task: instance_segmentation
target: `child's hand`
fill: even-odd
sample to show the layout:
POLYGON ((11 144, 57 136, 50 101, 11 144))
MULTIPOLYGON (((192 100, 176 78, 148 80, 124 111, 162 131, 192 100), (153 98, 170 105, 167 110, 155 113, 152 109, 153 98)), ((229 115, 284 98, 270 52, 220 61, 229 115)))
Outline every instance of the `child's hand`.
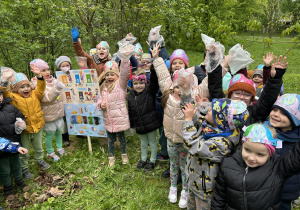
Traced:
POLYGON ((272 61, 273 61, 274 57, 273 52, 268 52, 266 56, 267 57, 263 56, 263 60, 266 67, 269 67, 270 66, 272 61))
POLYGON ((28 153, 28 150, 26 148, 20 147, 19 146, 18 151, 19 153, 23 155, 28 153))
POLYGON ((271 76, 273 79, 276 75, 276 73, 279 74, 281 73, 277 73, 275 69, 275 68, 279 69, 284 70, 287 68, 288 64, 288 62, 286 62, 286 58, 287 59, 285 56, 282 60, 282 57, 284 56, 280 55, 277 61, 277 56, 275 56, 275 59, 273 64, 272 65, 271 72, 271 76))
POLYGON ((87 58, 85 57, 75 56, 77 62, 80 69, 88 69, 87 62, 87 58))
POLYGON ((222 65, 224 68, 228 68, 229 67, 228 60, 230 56, 231 55, 226 55, 222 63, 222 65))
MULTIPOLYGON (((153 49, 150 48, 151 54, 152 52, 152 56, 155 60, 156 59, 159 57, 160 47, 160 43, 157 43, 153 49)), ((146 43, 150 46, 147 40, 146 43)))
POLYGON ((101 108, 102 110, 106 110, 107 107, 106 102, 102 102, 104 103, 101 103, 101 108))
POLYGON ((199 94, 195 96, 195 100, 198 105, 202 102, 209 102, 209 100, 208 99, 203 97, 199 94))
POLYGON ((31 67, 31 71, 39 78, 41 78, 42 77, 40 73, 40 69, 36 66, 33 64, 31 64, 30 67, 31 67))
POLYGON ((182 110, 184 114, 185 118, 185 121, 192 121, 193 117, 195 114, 198 108, 196 108, 194 109, 192 104, 191 103, 187 103, 189 104, 186 104, 182 110))

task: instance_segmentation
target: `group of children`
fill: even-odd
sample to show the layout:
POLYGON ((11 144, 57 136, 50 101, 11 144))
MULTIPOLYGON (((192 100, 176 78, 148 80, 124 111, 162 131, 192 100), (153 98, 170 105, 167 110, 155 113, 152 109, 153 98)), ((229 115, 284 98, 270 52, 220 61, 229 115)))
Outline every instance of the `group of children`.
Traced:
MULTIPOLYGON (((264 65, 259 65, 254 72, 247 71, 247 66, 253 61, 248 53, 238 44, 229 50, 229 55, 225 56, 225 47, 203 33, 202 38, 206 48, 205 59, 201 65, 189 68, 189 60, 184 50, 178 49, 173 52, 170 59, 164 45, 164 38, 159 34, 160 26, 150 30, 148 41, 149 53, 144 53, 140 44, 132 45, 136 39, 130 33, 119 43, 119 50, 112 58, 109 53, 109 44, 103 40, 96 46, 96 50, 89 54, 83 50, 77 27, 71 30, 74 48, 78 56, 86 57, 86 66, 97 70, 100 92, 96 107, 103 112, 103 119, 108 138, 109 166, 116 165, 115 148, 116 138, 120 141, 122 164, 129 164, 126 148, 126 139, 124 131, 134 128, 141 141, 141 158, 136 167, 147 172, 155 169, 156 160, 170 160, 170 185, 168 198, 171 203, 177 203, 177 187, 180 176, 182 185, 178 204, 180 208, 197 209, 291 209, 291 201, 297 199, 300 191, 299 186, 300 158, 299 132, 300 124, 300 96, 296 94, 283 94, 282 78, 288 64, 283 56, 275 57, 272 52, 263 57, 264 65), (161 154, 157 154, 157 142, 156 138, 158 129, 160 134, 161 154), (151 151, 150 161, 147 158, 149 144, 151 151), (131 80, 132 88, 128 87, 131 80)), ((7 198, 12 195, 11 172, 14 176, 16 184, 24 191, 28 188, 21 175, 30 180, 33 176, 28 169, 28 150, 33 146, 38 165, 47 170, 51 166, 43 160, 42 128, 46 134, 45 141, 48 157, 55 161, 65 154, 62 145, 62 134, 64 110, 61 96, 64 85, 51 76, 48 64, 37 58, 30 63, 32 71, 36 76, 30 82, 24 74, 15 72, 11 69, 3 69, 1 78, 0 109, 4 118, 7 131, 1 130, 4 143, 0 142, 1 153, 0 176, 7 198), (26 149, 20 149, 21 156, 7 153, 18 151, 19 143, 26 149), (55 135, 57 154, 53 150, 52 145, 53 135, 55 135), (14 142, 14 146, 10 146, 6 139, 14 142)), ((59 70, 68 71, 72 68, 70 59, 66 56, 60 56, 55 63, 59 70)))

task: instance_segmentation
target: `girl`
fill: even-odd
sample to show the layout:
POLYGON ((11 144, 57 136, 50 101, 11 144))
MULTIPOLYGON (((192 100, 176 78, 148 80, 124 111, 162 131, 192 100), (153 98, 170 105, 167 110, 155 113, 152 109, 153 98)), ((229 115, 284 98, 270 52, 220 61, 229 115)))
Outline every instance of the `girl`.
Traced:
POLYGON ((109 161, 109 165, 112 166, 115 164, 115 158, 114 154, 116 137, 118 137, 121 144, 122 160, 123 164, 128 164, 129 162, 126 152, 126 141, 124 131, 130 128, 128 112, 126 105, 126 99, 127 93, 126 89, 130 73, 130 63, 129 58, 133 53, 134 49, 132 44, 128 52, 123 54, 119 53, 118 57, 122 59, 121 60, 120 73, 116 62, 110 61, 105 64, 103 73, 99 76, 100 88, 100 95, 97 101, 97 107, 99 110, 103 110, 103 115, 105 127, 108 137, 109 161))
MULTIPOLYGON (((14 73, 13 71, 3 77, 8 81, 11 81, 12 87, 12 92, 10 92, 8 87, 3 89, 4 97, 9 97, 13 100, 11 103, 17 107, 22 113, 25 117, 26 123, 27 124, 26 129, 22 132, 21 137, 21 143, 23 147, 29 150, 31 145, 33 146, 35 153, 35 157, 39 166, 46 171, 51 166, 43 160, 44 154, 42 143, 42 129, 45 123, 43 116, 43 112, 41 108, 41 100, 46 87, 46 83, 43 77, 40 73, 40 69, 33 65, 31 65, 31 70, 37 77, 37 85, 35 90, 32 90, 32 86, 26 75, 22 73, 16 73, 13 78, 14 73)), ((28 167, 29 153, 20 156, 23 176, 27 179, 31 179, 34 175, 29 172, 28 167)))
MULTIPOLYGON (((40 59, 36 59, 31 62, 31 64, 36 66, 40 70, 41 74, 46 81, 46 88, 44 92, 43 97, 41 101, 41 105, 44 115, 45 124, 43 129, 46 134, 45 138, 45 142, 47 153, 47 158, 51 158, 55 161, 60 159, 55 153, 52 146, 53 135, 55 135, 55 139, 57 148, 57 151, 60 156, 63 156, 64 152, 64 148, 62 148, 62 133, 61 133, 64 123, 63 119, 64 115, 63 93, 62 92, 64 87, 63 83, 60 82, 53 77, 49 68, 48 64, 44 61, 40 59)), ((35 77, 31 80, 34 87, 35 87, 37 82, 37 78, 35 77)))
POLYGON ((288 153, 283 156, 280 156, 275 153, 275 147, 277 143, 276 135, 272 134, 270 128, 260 124, 253 124, 248 127, 245 132, 242 139, 243 143, 242 150, 237 152, 231 157, 225 158, 220 167, 219 173, 216 184, 212 204, 212 209, 247 209, 251 210, 262 209, 281 209, 281 194, 284 180, 300 172, 300 140, 296 143, 294 148, 288 153))
POLYGON ((149 83, 150 80, 150 68, 152 64, 153 58, 151 58, 151 55, 147 53, 143 53, 145 54, 142 54, 141 60, 141 64, 146 76, 146 78, 149 83))
POLYGON ((155 101, 155 97, 158 90, 158 83, 156 74, 153 68, 150 75, 150 81, 148 86, 146 76, 144 71, 140 68, 138 71, 134 72, 133 78, 133 88, 128 96, 128 108, 130 120, 130 127, 136 129, 136 133, 138 134, 141 141, 141 159, 137 166, 137 169, 141 169, 145 167, 144 171, 146 172, 154 169, 157 156, 156 130, 163 125, 156 111, 155 101), (151 155, 150 162, 147 163, 148 144, 150 145, 151 155))
MULTIPOLYGON (((68 74, 69 70, 73 69, 72 68, 72 64, 70 58, 67 56, 61 56, 56 59, 55 64, 57 68, 56 67, 56 71, 62 71, 68 74)), ((64 124, 62 128, 62 135, 63 141, 66 147, 70 146, 70 143, 68 131, 66 122, 66 118, 64 116, 63 118, 64 120, 64 124)))

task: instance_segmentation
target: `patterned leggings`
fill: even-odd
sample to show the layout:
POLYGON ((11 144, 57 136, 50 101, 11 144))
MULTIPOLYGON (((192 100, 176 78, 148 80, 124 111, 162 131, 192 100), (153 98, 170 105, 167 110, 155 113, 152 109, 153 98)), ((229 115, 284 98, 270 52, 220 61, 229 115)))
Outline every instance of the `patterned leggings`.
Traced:
POLYGON ((126 154, 126 141, 124 131, 113 133, 111 133, 107 131, 108 141, 109 157, 114 157, 115 147, 116 136, 117 137, 118 137, 119 142, 120 140, 121 152, 122 154, 126 154))
POLYGON ((170 140, 167 140, 167 147, 170 160, 170 174, 171 186, 173 187, 177 187, 178 172, 179 166, 181 170, 182 182, 182 190, 184 190, 188 193, 188 189, 186 181, 186 177, 184 172, 186 164, 186 156, 188 153, 188 151, 184 148, 183 143, 174 143, 170 140))

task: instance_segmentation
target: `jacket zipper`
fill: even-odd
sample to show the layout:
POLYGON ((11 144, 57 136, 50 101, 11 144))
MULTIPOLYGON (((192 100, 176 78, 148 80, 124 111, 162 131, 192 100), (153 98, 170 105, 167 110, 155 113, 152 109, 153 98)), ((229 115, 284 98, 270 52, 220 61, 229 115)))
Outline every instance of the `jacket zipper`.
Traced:
POLYGON ((176 121, 176 115, 177 103, 175 103, 173 117, 173 123, 172 121, 173 127, 173 136, 172 141, 175 142, 174 137, 175 139, 175 130, 174 126, 176 121))
POLYGON ((206 193, 206 189, 205 178, 205 171, 202 171, 202 188, 204 192, 205 193, 206 193))
POLYGON ((245 208, 243 209, 247 210, 247 203, 246 188, 246 183, 245 182, 246 176, 248 172, 248 167, 246 167, 245 170, 245 174, 243 178, 243 183, 244 197, 244 206, 245 208))
POLYGON ((106 97, 105 95, 106 99, 106 105, 107 107, 106 106, 107 112, 107 116, 108 114, 109 121, 111 125, 111 130, 112 134, 114 131, 114 127, 112 119, 111 121, 110 110, 108 108, 109 107, 108 104, 108 91, 106 88, 106 97))

